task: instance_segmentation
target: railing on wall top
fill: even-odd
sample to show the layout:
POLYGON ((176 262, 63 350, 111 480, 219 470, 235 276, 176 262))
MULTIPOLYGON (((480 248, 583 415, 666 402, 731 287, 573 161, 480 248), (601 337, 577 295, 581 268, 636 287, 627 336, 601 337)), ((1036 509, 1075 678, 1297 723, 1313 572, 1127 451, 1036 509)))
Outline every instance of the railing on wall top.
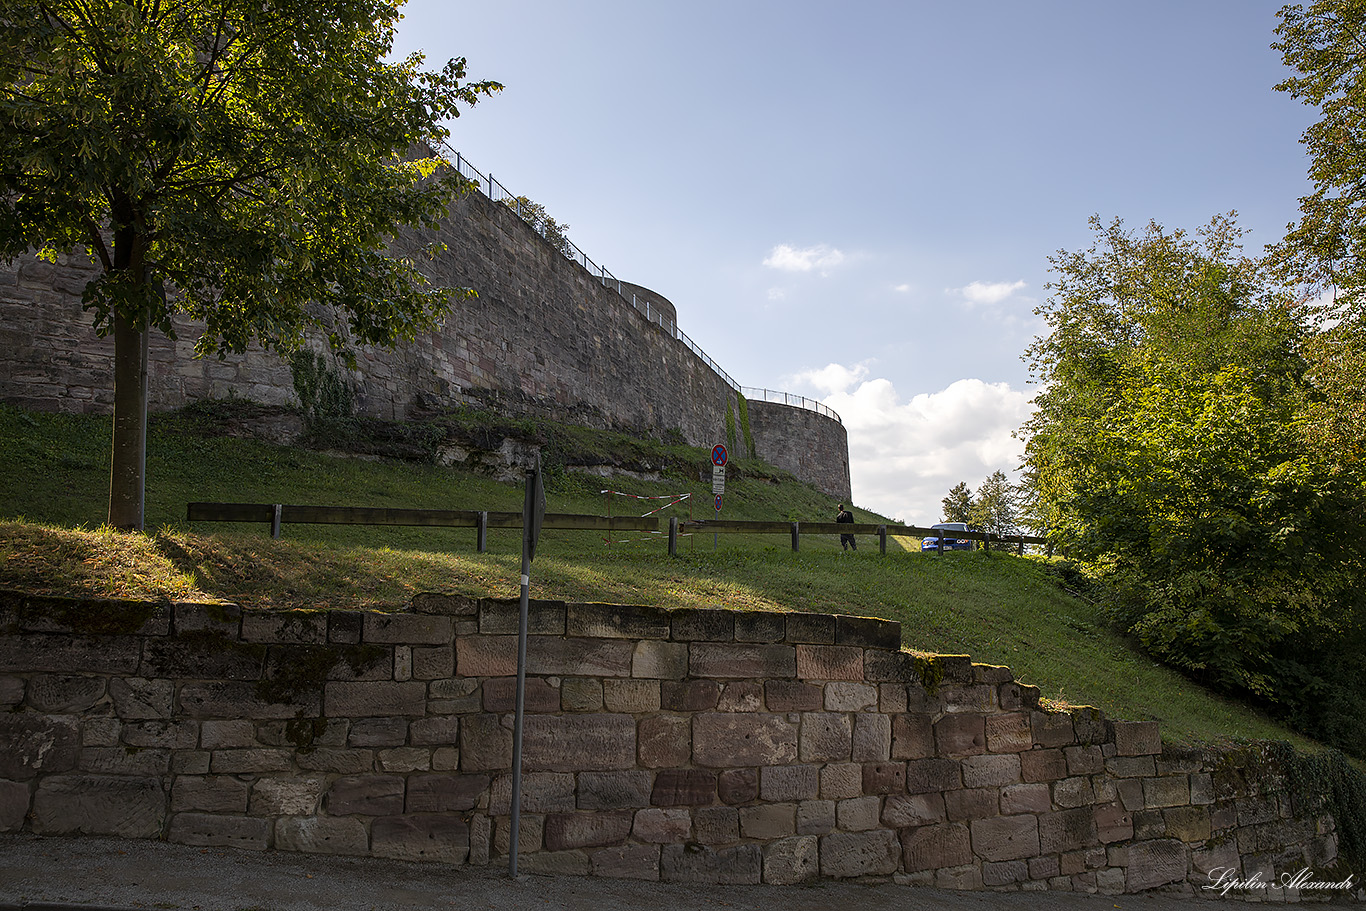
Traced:
MULTIPOLYGON (((567 258, 578 263, 606 287, 613 289, 647 319, 683 343, 734 390, 747 398, 753 397, 750 393, 762 393, 763 400, 815 411, 842 424, 841 416, 815 399, 754 387, 743 387, 670 319, 656 308, 652 308, 648 300, 640 300, 634 292, 628 295, 623 283, 602 266, 595 263, 575 244, 566 237, 550 239, 567 258)), ((489 174, 482 173, 465 159, 461 153, 444 143, 439 151, 461 175, 471 180, 494 202, 510 202, 510 207, 543 237, 547 236, 543 226, 526 219, 521 211, 519 198, 489 174)))

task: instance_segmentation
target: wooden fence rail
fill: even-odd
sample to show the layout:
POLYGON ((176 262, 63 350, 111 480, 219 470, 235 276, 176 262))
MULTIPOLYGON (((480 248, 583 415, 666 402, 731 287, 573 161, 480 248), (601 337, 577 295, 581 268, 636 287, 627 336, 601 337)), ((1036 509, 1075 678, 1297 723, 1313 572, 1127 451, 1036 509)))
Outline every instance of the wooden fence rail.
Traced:
MULTIPOLYGON (((509 529, 522 527, 522 513, 467 510, 315 506, 301 505, 192 502, 187 505, 188 521, 242 522, 270 524, 273 538, 280 538, 282 524, 339 524, 476 528, 477 550, 485 553, 488 528, 509 529)), ((1002 536, 984 532, 955 531, 891 524, 733 520, 688 520, 668 519, 668 550, 672 556, 677 554, 677 539, 680 528, 692 533, 789 535, 793 552, 799 550, 800 535, 877 535, 880 552, 885 554, 887 536, 938 537, 937 553, 942 553, 944 537, 1017 545, 1021 554, 1027 544, 1048 545, 1047 539, 1022 535, 1002 536)), ((600 516, 577 514, 546 513, 542 526, 546 529, 600 531, 610 533, 622 531, 659 532, 659 517, 600 516)))

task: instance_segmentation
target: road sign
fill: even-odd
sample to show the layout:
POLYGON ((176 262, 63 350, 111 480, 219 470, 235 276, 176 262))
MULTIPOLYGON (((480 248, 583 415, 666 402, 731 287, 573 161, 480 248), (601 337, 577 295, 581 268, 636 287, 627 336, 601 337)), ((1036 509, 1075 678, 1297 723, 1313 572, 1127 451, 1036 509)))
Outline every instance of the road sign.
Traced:
POLYGON ((712 488, 713 493, 717 495, 723 494, 725 490, 726 469, 724 465, 714 465, 713 469, 712 488))
POLYGON ((722 444, 718 444, 713 447, 711 455, 711 459, 714 466, 723 467, 727 464, 728 454, 726 447, 722 444))
POLYGON ((722 510, 722 494, 715 494, 715 508, 718 513, 722 510))

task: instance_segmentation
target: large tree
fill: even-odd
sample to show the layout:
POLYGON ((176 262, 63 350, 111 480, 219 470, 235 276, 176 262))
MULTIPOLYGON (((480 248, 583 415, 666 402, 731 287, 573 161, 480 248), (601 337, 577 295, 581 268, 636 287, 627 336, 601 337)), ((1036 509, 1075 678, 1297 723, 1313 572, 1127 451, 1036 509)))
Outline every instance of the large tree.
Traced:
POLYGON ((118 528, 143 527, 147 337, 154 328, 171 335, 176 312, 205 323, 196 351, 202 355, 241 351, 254 340, 285 353, 299 347, 306 326, 321 321, 333 343, 391 344, 435 323, 453 292, 429 285, 413 261, 390 258, 385 247, 400 226, 431 227, 469 182, 428 151, 448 135, 441 123, 500 86, 490 82, 466 83, 464 59, 449 61, 439 72, 425 72, 421 55, 389 60, 401 0, 2 0, 0 21, 0 257, 11 259, 33 249, 49 260, 70 250, 85 251, 101 269, 83 295, 96 329, 115 338, 115 406, 109 522, 118 528))

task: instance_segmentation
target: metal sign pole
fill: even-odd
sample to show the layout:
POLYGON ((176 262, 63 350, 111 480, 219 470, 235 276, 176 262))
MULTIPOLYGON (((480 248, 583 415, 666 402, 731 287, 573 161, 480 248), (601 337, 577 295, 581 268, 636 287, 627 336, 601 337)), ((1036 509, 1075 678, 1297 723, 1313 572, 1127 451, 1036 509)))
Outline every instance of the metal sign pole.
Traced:
POLYGON ((521 799, 521 782, 525 686, 529 616, 529 572, 545 510, 545 501, 538 453, 533 467, 528 473, 523 515, 523 542, 521 566, 517 672, 515 702, 511 809, 509 841, 509 874, 512 879, 517 877, 521 799))

